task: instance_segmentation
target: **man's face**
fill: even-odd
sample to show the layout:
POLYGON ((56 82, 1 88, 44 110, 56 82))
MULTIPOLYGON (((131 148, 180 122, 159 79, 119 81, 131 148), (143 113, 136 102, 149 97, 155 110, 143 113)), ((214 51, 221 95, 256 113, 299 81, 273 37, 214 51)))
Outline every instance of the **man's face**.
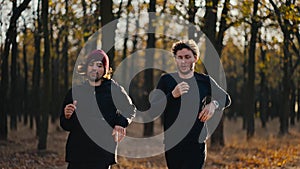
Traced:
POLYGON ((102 77, 104 75, 105 69, 102 62, 100 61, 92 61, 88 63, 87 70, 87 77, 88 77, 90 81, 95 82, 99 81, 102 77))
POLYGON ((179 73, 184 74, 188 74, 193 71, 194 63, 197 61, 196 56, 195 57, 191 50, 184 48, 181 50, 177 50, 175 58, 176 62, 179 73))

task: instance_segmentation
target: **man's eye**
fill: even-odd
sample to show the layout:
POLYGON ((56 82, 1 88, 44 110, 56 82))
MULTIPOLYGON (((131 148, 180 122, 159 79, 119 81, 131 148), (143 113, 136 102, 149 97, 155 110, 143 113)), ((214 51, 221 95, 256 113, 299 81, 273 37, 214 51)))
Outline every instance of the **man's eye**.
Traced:
POLYGON ((104 65, 100 63, 97 63, 96 66, 98 67, 102 67, 104 65))
POLYGON ((103 67, 103 64, 101 63, 89 63, 88 66, 92 66, 90 67, 96 66, 100 68, 101 67, 103 67))

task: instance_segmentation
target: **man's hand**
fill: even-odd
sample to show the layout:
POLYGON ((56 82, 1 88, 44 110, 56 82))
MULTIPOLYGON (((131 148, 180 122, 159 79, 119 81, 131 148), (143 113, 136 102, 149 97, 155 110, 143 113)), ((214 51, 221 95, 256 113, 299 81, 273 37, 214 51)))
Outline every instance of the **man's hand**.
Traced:
POLYGON ((200 111, 198 118, 201 120, 199 121, 205 122, 211 118, 214 114, 216 107, 214 103, 210 102, 209 104, 205 105, 205 106, 201 112, 200 111))
POLYGON ((69 104, 65 106, 64 110, 64 114, 66 119, 70 119, 76 108, 77 102, 75 99, 73 102, 73 104, 69 104))
POLYGON ((126 135, 126 128, 121 127, 123 126, 115 125, 114 129, 113 130, 112 134, 114 137, 114 141, 116 142, 120 142, 126 135))
POLYGON ((172 90, 172 94, 174 98, 178 98, 179 97, 185 93, 188 93, 190 86, 189 87, 188 83, 184 82, 180 82, 182 83, 177 84, 173 91, 172 90))

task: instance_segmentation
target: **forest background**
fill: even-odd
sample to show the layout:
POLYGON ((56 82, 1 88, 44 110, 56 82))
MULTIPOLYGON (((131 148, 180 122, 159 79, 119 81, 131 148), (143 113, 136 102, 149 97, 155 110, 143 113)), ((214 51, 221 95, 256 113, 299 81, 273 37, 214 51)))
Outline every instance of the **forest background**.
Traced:
MULTIPOLYGON (((71 87, 74 67, 80 53, 91 36, 106 25, 114 23, 113 39, 103 34, 99 37, 101 48, 107 51, 110 58, 112 69, 116 69, 122 61, 137 51, 145 51, 140 55, 147 55, 146 49, 154 48, 169 51, 172 43, 179 39, 193 39, 200 45, 202 59, 196 66, 196 71, 205 72, 203 61, 210 56, 207 49, 209 43, 213 45, 223 66, 226 78, 227 90, 233 101, 231 107, 225 111, 217 129, 209 140, 210 148, 222 152, 224 156, 234 150, 249 153, 236 159, 222 160, 221 156, 215 159, 209 156, 208 166, 239 168, 240 166, 261 168, 290 167, 300 167, 295 161, 300 160, 299 139, 300 67, 300 1, 296 0, 248 0, 244 1, 232 0, 144 0, 111 1, 81 0, 0 0, 0 67, 0 133, 1 147, 0 168, 26 168, 19 155, 32 159, 53 156, 60 166, 65 165, 63 161, 64 146, 67 133, 62 131, 58 124, 62 100, 67 90, 71 87), (166 15, 181 19, 177 22, 184 24, 187 22, 195 26, 182 28, 172 25, 175 20, 165 20, 161 23, 152 23, 148 11, 161 17, 166 15), (62 145, 61 149, 50 149, 55 134, 61 136, 57 144, 62 145), (262 148, 250 146, 254 145, 269 145, 270 152, 262 148), (237 147, 233 138, 240 140, 245 147, 237 147), (274 160, 283 155, 289 160, 274 160), (264 152, 266 158, 261 158, 256 154, 264 152), (18 144, 26 143, 26 139, 28 150, 18 144), (113 46, 107 45, 108 39, 113 46), (21 163, 12 162, 12 158, 21 163)), ((129 93, 139 110, 149 109, 148 96, 155 86, 162 72, 154 69, 148 69, 138 73, 131 81, 129 93)), ((138 129, 139 137, 150 137, 161 131, 160 119, 144 124, 132 124, 138 129)), ((131 168, 147 168, 151 168, 152 163, 135 163, 125 158, 123 162, 131 168)), ((154 63, 149 61, 144 63, 138 62, 143 68, 154 63)), ((40 165, 38 159, 30 164, 40 165)), ((165 166, 154 158, 158 166, 165 166)), ((43 162, 44 165, 51 168, 52 164, 43 162)), ((137 62, 131 62, 128 67, 133 67, 137 62)), ((153 55, 153 60, 157 60, 160 56, 153 55)))

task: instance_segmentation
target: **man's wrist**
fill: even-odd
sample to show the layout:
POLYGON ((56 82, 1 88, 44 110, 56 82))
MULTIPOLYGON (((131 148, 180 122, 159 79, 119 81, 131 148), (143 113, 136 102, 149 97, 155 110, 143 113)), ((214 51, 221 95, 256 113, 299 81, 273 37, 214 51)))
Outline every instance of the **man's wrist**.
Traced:
POLYGON ((176 98, 180 97, 176 95, 174 89, 171 93, 172 97, 176 99, 176 98))
POLYGON ((215 109, 218 109, 219 108, 219 104, 218 101, 214 100, 212 100, 213 105, 214 103, 215 109))

